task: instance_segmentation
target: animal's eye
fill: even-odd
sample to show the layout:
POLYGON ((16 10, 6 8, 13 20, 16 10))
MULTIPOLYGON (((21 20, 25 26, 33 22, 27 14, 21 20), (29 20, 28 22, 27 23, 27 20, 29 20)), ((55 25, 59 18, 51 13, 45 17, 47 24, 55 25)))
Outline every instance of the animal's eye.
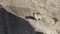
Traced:
POLYGON ((37 19, 40 20, 40 18, 37 19))

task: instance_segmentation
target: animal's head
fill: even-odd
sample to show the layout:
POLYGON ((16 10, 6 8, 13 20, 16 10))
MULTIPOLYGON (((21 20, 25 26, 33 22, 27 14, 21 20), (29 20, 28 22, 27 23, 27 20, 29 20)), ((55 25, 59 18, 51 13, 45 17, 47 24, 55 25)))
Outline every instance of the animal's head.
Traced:
POLYGON ((35 20, 40 20, 41 18, 41 13, 33 13, 33 16, 37 19, 35 20))

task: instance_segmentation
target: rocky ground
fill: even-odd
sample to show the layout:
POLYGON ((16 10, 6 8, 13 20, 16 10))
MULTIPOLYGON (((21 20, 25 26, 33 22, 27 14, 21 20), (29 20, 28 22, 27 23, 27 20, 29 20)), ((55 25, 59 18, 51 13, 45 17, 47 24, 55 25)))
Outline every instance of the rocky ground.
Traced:
POLYGON ((46 34, 60 34, 60 0, 0 0, 0 4, 2 4, 5 9, 6 7, 6 10, 19 17, 21 17, 30 22, 30 23, 34 28, 36 31, 40 32, 44 32, 46 34), (40 20, 36 19, 37 20, 29 19, 24 18, 27 16, 33 16, 34 18, 33 13, 38 14, 36 13, 40 13, 39 16, 38 16, 35 18, 40 17, 42 18, 40 20))

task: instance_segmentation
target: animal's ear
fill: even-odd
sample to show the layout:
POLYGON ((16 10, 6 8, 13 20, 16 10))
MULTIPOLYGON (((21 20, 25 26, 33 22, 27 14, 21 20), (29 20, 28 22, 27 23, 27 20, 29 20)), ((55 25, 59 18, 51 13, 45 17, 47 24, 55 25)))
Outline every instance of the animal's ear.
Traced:
POLYGON ((35 13, 33 13, 33 18, 35 15, 35 13))
POLYGON ((36 13, 33 13, 33 17, 34 15, 36 13))

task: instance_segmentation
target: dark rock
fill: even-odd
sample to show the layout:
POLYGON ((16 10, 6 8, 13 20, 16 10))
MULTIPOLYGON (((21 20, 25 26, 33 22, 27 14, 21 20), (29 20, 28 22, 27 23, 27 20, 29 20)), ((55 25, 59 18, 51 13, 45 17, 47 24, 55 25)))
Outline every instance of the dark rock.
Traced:
POLYGON ((24 19, 20 17, 18 17, 8 12, 3 8, 0 8, 0 34, 34 34, 34 29, 29 23, 29 22, 24 19))

